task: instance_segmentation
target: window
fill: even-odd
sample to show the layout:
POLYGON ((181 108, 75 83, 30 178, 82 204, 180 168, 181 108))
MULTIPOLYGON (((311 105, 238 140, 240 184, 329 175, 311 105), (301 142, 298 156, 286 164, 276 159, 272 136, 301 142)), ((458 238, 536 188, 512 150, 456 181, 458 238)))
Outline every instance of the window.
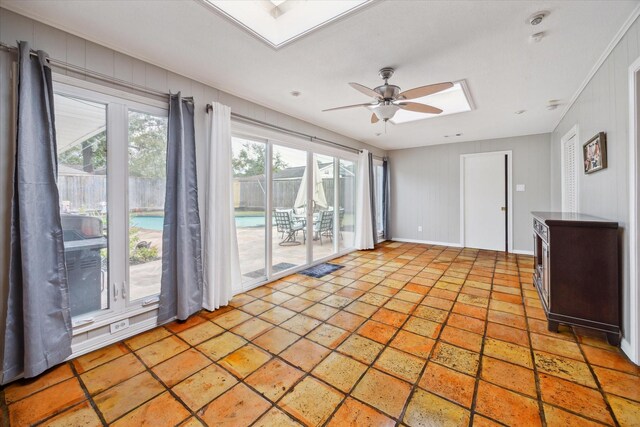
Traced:
POLYGON ((237 134, 232 138, 233 189, 235 218, 242 277, 242 288, 245 290, 308 265, 328 259, 353 248, 355 199, 355 156, 350 153, 341 154, 331 150, 310 150, 305 145, 237 134))
POLYGON ((374 195, 375 199, 376 219, 376 230, 378 234, 378 241, 382 241, 384 234, 383 207, 383 193, 384 189, 383 182, 383 169, 382 162, 378 161, 374 161, 373 167, 374 169, 374 181, 375 191, 374 195))
POLYGON ((267 168, 267 144, 261 141, 232 137, 233 190, 235 221, 238 243, 241 273, 243 285, 249 287, 256 283, 266 280, 267 274, 265 269, 266 257, 266 212, 267 190, 266 174, 267 168))
POLYGON ((69 288, 71 312, 73 317, 110 308, 108 236, 107 217, 108 212, 107 193, 107 106, 101 103, 55 94, 56 123, 58 158, 58 183, 60 199, 61 220, 63 231, 69 288))
POLYGON ((74 334, 97 328, 127 317, 131 313, 155 309, 160 290, 167 133, 167 112, 162 103, 151 101, 147 104, 57 82, 54 85, 54 102, 58 148, 58 180, 61 219, 63 229, 74 334))
POLYGON ((159 294, 162 269, 162 235, 164 220, 164 203, 166 179, 167 118, 146 113, 129 110, 128 115, 128 203, 129 219, 128 223, 129 247, 129 281, 130 285, 129 300, 135 300, 159 294))

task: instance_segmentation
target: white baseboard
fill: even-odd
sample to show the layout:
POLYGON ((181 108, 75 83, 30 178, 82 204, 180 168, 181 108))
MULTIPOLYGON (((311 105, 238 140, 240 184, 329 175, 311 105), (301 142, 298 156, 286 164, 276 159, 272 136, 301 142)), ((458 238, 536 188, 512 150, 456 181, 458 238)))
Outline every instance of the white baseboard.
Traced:
POLYGON ((529 255, 533 256, 534 254, 534 252, 533 251, 523 250, 518 250, 514 249, 510 252, 514 254, 525 255, 529 255))
MULTIPOLYGON (((409 239, 393 237, 389 240, 393 241, 409 243, 425 244, 441 246, 458 247, 456 248, 464 247, 459 243, 442 242, 425 240, 409 239)), ((510 253, 521 255, 529 255, 533 256, 535 252, 524 250, 512 250, 510 253)))
POLYGON ((433 245, 442 246, 457 247, 461 247, 463 246, 459 243, 442 242, 423 240, 412 239, 408 239, 393 237, 389 240, 394 241, 408 243, 426 244, 433 245))
POLYGON ((637 354, 634 354, 633 347, 630 342, 625 336, 621 341, 620 347, 623 352, 628 356, 631 361, 637 365, 640 365, 640 359, 637 354))

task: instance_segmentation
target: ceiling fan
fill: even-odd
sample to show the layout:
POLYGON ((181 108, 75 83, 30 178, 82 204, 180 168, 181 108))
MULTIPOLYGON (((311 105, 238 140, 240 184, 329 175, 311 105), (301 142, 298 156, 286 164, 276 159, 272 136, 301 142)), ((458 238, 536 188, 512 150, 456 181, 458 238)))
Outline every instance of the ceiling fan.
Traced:
POLYGON ((418 87, 401 92, 400 86, 388 84, 388 80, 392 77, 395 69, 386 67, 379 70, 379 76, 384 80, 384 84, 372 89, 357 83, 348 83, 351 87, 366 95, 375 98, 375 102, 369 103, 351 105, 327 109, 322 112, 361 107, 366 107, 372 110, 371 123, 376 123, 380 120, 387 121, 392 118, 399 109, 403 109, 420 113, 439 114, 443 111, 436 107, 424 104, 413 102, 405 102, 409 100, 423 97, 437 93, 452 87, 453 83, 449 82, 445 82, 418 87))

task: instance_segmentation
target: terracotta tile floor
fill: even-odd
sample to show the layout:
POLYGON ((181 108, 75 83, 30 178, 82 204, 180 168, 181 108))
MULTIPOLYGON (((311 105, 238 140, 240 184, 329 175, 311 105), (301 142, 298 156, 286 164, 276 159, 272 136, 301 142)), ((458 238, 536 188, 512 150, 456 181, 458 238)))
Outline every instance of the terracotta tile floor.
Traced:
POLYGON ((561 327, 560 333, 548 333, 537 295, 531 284, 532 258, 484 251, 387 242, 374 251, 352 253, 335 261, 345 267, 319 280, 297 274, 235 297, 230 306, 212 313, 202 312, 183 323, 172 323, 66 363, 33 380, 13 383, 2 390, 3 420, 14 426, 37 424, 51 426, 141 426, 255 425, 260 426, 379 426, 500 425, 533 426, 640 425, 640 369, 597 334, 561 327))

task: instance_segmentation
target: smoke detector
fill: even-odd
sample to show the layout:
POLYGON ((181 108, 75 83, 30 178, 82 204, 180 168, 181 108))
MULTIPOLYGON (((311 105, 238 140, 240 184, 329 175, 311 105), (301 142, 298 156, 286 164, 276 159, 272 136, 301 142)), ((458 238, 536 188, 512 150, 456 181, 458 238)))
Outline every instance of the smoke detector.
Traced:
POLYGON ((531 25, 534 26, 539 25, 543 20, 545 18, 549 15, 549 11, 540 11, 533 14, 528 18, 526 22, 531 25))

